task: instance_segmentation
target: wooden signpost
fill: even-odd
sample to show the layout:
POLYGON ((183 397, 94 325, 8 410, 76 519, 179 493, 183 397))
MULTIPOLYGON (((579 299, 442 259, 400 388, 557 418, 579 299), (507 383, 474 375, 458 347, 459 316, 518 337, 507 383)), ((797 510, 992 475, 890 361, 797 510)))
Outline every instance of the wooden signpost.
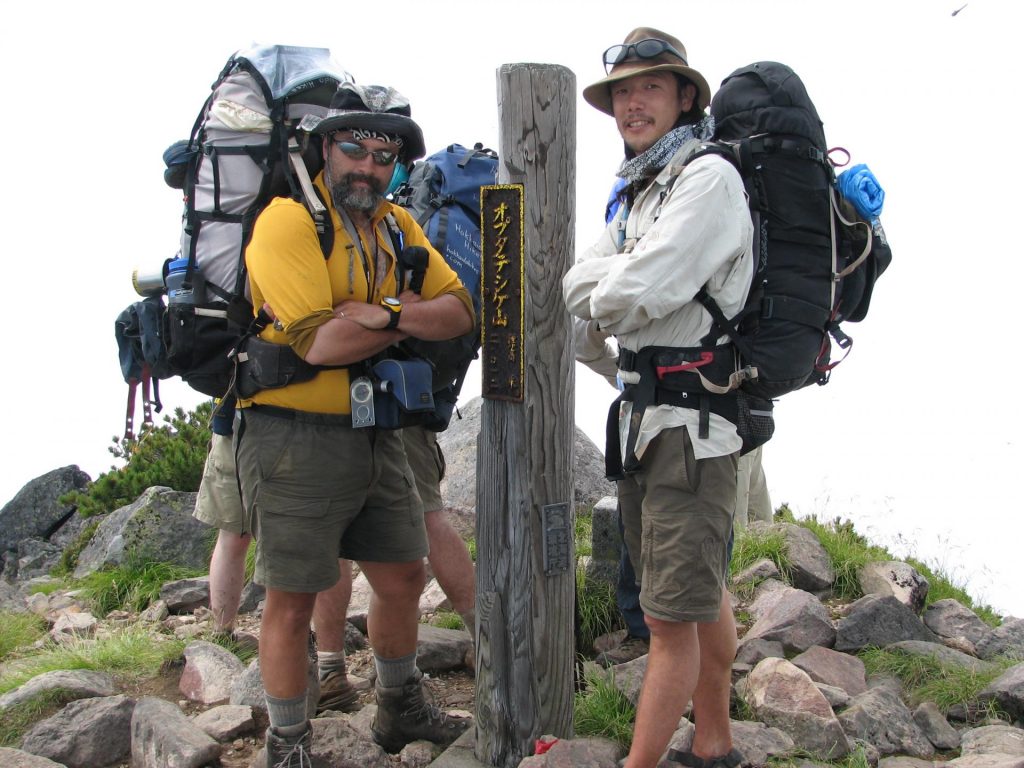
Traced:
POLYGON ((559 65, 508 64, 497 71, 500 120, 499 184, 482 191, 482 409, 477 464, 477 577, 476 758, 485 764, 511 768, 533 752, 535 740, 546 733, 567 739, 573 736, 575 571, 573 485, 574 435, 574 366, 570 320, 562 302, 561 279, 574 259, 576 88, 574 74, 559 65))

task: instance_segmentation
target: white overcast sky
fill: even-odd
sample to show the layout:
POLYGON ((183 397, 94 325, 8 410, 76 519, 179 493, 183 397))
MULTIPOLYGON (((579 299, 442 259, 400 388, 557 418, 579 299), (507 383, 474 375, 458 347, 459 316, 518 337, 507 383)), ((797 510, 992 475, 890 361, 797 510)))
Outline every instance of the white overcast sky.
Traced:
MULTIPOLYGON (((1018 201, 1022 170, 1019 110, 1022 4, 1008 0, 973 0, 954 17, 963 0, 688 2, 416 2, 397 0, 389 3, 320 3, 297 9, 278 3, 9 3, 0 14, 0 52, 5 76, 2 142, 3 308, 9 340, 0 395, 7 408, 0 505, 29 480, 56 467, 76 463, 94 477, 111 466, 110 438, 121 431, 126 397, 112 333, 113 317, 135 297, 129 279, 134 266, 156 267, 176 250, 181 199, 163 184, 161 153, 172 141, 185 136, 227 56, 254 41, 326 47, 362 83, 390 83, 409 96, 431 151, 452 142, 498 145, 495 73, 503 63, 561 64, 575 73, 577 91, 604 75, 599 55, 637 26, 656 26, 679 37, 713 89, 732 69, 763 58, 786 62, 802 76, 824 122, 827 140, 871 167, 887 192, 884 219, 895 261, 878 285, 868 320, 848 329, 856 343, 829 386, 789 395, 776 407, 777 431, 763 459, 774 503, 789 502, 799 515, 848 518, 874 541, 933 563, 1001 610, 1023 616, 1020 474, 1024 469, 1018 388, 1019 290, 1023 275, 1018 201)), ((598 237, 607 190, 622 154, 613 122, 577 98, 577 251, 598 237)), ((601 379, 577 371, 576 422, 601 446, 604 414, 613 393, 601 379)), ((164 404, 192 407, 203 399, 175 382, 164 383, 164 404)))

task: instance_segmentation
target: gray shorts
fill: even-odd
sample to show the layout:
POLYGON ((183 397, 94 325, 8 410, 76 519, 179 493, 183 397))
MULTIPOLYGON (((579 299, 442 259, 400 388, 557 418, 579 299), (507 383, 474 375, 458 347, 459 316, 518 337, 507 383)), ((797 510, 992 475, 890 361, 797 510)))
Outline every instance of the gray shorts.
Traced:
POLYGON ((213 433, 203 475, 197 497, 194 515, 197 519, 216 528, 237 534, 242 533, 244 528, 244 512, 238 486, 235 467, 235 461, 231 437, 213 433))
POLYGON ((440 490, 440 482, 444 478, 446 466, 442 450, 436 439, 436 433, 419 426, 414 426, 401 430, 406 453, 425 512, 432 512, 444 508, 440 490))
POLYGON ((257 538, 255 580, 268 588, 291 592, 320 592, 338 581, 338 556, 357 561, 410 562, 423 558, 428 552, 422 505, 406 458, 399 432, 357 429, 337 424, 338 418, 273 409, 277 415, 268 415, 267 409, 246 408, 236 432, 236 454, 248 529, 257 538))
POLYGON ((640 603, 645 614, 661 620, 679 622, 717 622, 728 570, 728 551, 736 493, 737 454, 696 460, 686 427, 664 429, 645 449, 641 470, 618 482, 618 495, 627 547, 641 587, 640 603))

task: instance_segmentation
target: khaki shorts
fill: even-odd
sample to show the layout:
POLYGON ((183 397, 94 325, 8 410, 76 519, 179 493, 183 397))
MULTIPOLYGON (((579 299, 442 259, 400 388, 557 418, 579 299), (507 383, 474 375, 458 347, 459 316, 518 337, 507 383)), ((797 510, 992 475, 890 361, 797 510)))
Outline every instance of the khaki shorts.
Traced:
POLYGON ((243 533, 244 524, 244 513, 236 475, 232 438, 214 433, 211 439, 211 443, 197 497, 194 515, 197 519, 216 528, 237 534, 243 533))
POLYGON ((339 577, 338 558, 379 562, 412 562, 425 557, 428 549, 421 504, 398 432, 340 426, 335 418, 290 411, 269 416, 263 409, 246 408, 236 433, 237 459, 248 528, 256 539, 255 581, 269 588, 290 592, 316 593, 332 586, 339 577))
POLYGON ((442 450, 436 439, 436 433, 418 426, 401 429, 406 454, 425 512, 432 512, 444 508, 440 490, 440 482, 444 478, 446 466, 442 450))
POLYGON ((731 532, 736 490, 737 454, 696 461, 687 429, 678 427, 662 431, 645 450, 641 470, 618 482, 618 495, 627 547, 641 586, 640 604, 645 614, 661 620, 677 622, 717 622, 728 570, 728 548, 731 532))

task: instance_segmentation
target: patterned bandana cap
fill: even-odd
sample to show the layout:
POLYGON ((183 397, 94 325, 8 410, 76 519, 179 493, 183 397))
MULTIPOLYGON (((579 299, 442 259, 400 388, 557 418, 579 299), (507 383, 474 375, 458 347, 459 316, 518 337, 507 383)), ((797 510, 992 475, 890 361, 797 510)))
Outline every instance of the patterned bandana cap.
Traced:
POLYGON ((393 88, 375 85, 367 85, 362 88, 362 101, 370 111, 377 112, 392 111, 398 108, 410 106, 408 100, 393 88))
POLYGON ((401 148, 404 144, 404 140, 399 134, 390 134, 371 129, 352 129, 353 138, 360 140, 367 139, 375 139, 384 142, 388 142, 396 144, 401 148))
POLYGON ((411 119, 411 109, 408 99, 392 87, 377 85, 362 85, 346 82, 340 85, 332 100, 330 108, 325 114, 307 114, 301 121, 298 127, 300 131, 323 135, 343 130, 351 130, 356 138, 377 138, 397 144, 402 149, 402 162, 410 162, 425 155, 425 147, 421 128, 411 119))

